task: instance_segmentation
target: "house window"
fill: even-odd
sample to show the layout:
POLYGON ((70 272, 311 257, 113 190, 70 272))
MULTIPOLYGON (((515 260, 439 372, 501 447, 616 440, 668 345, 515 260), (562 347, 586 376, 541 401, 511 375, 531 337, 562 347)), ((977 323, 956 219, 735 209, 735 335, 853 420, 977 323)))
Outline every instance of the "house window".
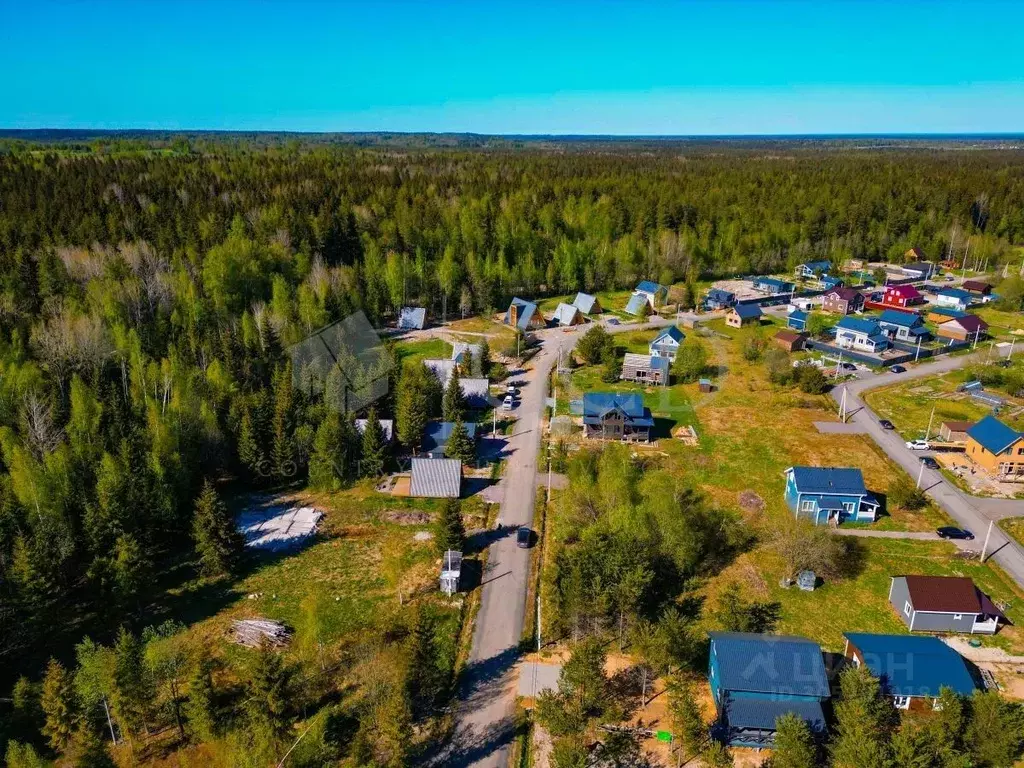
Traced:
POLYGON ((962 620, 963 616, 962 614, 958 613, 953 615, 953 619, 954 621, 958 621, 962 620))
POLYGON ((813 512, 815 508, 815 502, 812 500, 805 500, 801 502, 801 510, 807 512, 813 512))
POLYGON ((852 502, 843 502, 843 506, 845 510, 848 514, 854 514, 855 508, 855 504, 852 502))
POLYGON ((912 607, 908 600, 905 602, 904 611, 905 615, 910 616, 912 612, 912 607))
POLYGON ((910 696, 893 696, 893 702, 894 706, 898 709, 906 710, 909 709, 910 701, 910 696))

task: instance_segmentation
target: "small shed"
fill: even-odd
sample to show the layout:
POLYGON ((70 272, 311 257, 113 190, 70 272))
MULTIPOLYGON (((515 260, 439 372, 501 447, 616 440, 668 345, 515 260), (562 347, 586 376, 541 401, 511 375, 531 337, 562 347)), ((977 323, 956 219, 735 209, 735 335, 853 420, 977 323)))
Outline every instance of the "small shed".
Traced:
POLYGON ((713 391, 713 385, 710 379, 705 378, 701 378, 699 381, 699 391, 705 393, 709 393, 713 391))
POLYGON ((443 554, 440 578, 440 589, 446 595, 450 596, 459 591, 463 555, 461 551, 447 550, 443 554))
POLYGON ((945 421, 940 425, 939 434, 940 438, 945 442, 966 442, 967 438, 967 430, 975 423, 971 421, 945 421))
POLYGON ((817 577, 815 572, 811 570, 804 570, 798 574, 796 582, 800 590, 805 591, 814 591, 817 585, 817 577))
POLYGON ((805 334, 788 329, 781 329, 774 336, 774 342, 783 349, 789 352, 797 351, 803 349, 805 338, 805 334))
POLYGON ((564 303, 560 303, 551 319, 557 325, 563 327, 575 326, 583 323, 583 317, 579 309, 575 305, 564 303))

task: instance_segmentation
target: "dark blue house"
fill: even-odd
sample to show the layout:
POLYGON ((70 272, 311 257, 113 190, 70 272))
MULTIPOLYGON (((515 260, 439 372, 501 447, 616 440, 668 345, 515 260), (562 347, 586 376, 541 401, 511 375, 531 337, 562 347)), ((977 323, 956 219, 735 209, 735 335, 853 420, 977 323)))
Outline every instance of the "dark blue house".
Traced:
POLYGON ((924 340, 930 337, 930 333, 925 326, 923 318, 916 313, 887 309, 877 319, 878 324, 883 331, 899 340, 916 343, 919 339, 924 340))
POLYGON ((809 520, 815 524, 840 523, 846 520, 865 522, 875 522, 880 503, 866 490, 861 471, 855 468, 807 467, 793 467, 786 470, 785 500, 797 518, 809 520))
POLYGON ((799 637, 723 632, 710 632, 709 681, 718 721, 713 729, 715 735, 729 745, 749 747, 773 747, 777 718, 788 713, 794 713, 805 720, 813 731, 823 734, 826 720, 821 706, 830 698, 830 689, 820 647, 812 641, 799 637))
POLYGON ((796 289, 793 283, 770 277, 756 277, 752 279, 752 287, 756 290, 773 295, 791 293, 796 289))
POLYGON ((854 666, 865 665, 879 679, 883 694, 899 709, 921 711, 929 711, 933 709, 942 687, 947 687, 961 695, 970 696, 978 686, 963 658, 952 648, 935 636, 907 635, 891 635, 848 632, 843 634, 846 639, 845 656, 854 666))
MULTIPOLYGON (((423 452, 427 454, 432 458, 444 458, 446 447, 455 426, 455 422, 430 422, 426 426, 421 448, 423 452)), ((469 422, 463 425, 468 437, 474 442, 477 437, 477 423, 469 422)))
POLYGON ((733 306, 736 302, 736 297, 734 293, 721 289, 711 288, 705 298, 705 306, 708 310, 723 309, 733 306))
POLYGON ((649 441, 654 422, 651 411, 643 405, 642 397, 635 393, 585 393, 582 401, 585 436, 606 439, 614 439, 631 442, 640 441, 649 441))

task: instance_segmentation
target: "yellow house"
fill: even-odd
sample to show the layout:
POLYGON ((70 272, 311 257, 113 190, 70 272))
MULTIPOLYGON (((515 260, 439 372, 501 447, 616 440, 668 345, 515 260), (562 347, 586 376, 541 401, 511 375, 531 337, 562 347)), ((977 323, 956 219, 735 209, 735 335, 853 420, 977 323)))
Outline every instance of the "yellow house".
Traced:
POLYGON ((984 472, 995 479, 1006 481, 1024 481, 1024 435, 989 415, 982 419, 967 430, 966 455, 984 472))

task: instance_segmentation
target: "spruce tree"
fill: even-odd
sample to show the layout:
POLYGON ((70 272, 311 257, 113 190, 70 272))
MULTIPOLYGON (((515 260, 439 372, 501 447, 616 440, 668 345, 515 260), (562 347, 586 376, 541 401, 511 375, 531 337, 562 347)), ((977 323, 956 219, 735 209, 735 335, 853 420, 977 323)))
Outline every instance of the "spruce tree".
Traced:
POLYGON ((289 675, 280 655, 264 640, 254 657, 246 684, 247 692, 245 708, 252 724, 256 727, 277 736, 281 736, 287 729, 289 724, 287 716, 289 693, 289 675))
POLYGON ((114 647, 114 695, 113 700, 114 710, 123 730, 131 737, 136 736, 141 732, 147 732, 147 714, 153 699, 153 690, 145 662, 143 645, 140 639, 122 626, 114 647))
POLYGON ((408 369, 401 378, 398 392, 396 417, 398 438, 406 447, 412 450, 416 449, 421 443, 429 415, 429 405, 424 378, 426 374, 424 367, 420 366, 408 369))
POLYGON ((138 601, 143 592, 152 585, 152 563, 142 547, 134 536, 126 534, 117 538, 111 563, 111 573, 115 590, 119 601, 122 605, 138 601))
POLYGON ((197 742, 210 740, 216 736, 217 728, 216 694, 213 687, 212 672, 212 664, 208 658, 204 657, 199 660, 190 679, 187 698, 184 709, 187 723, 187 730, 191 739, 197 742))
POLYGON ((229 573, 239 560, 244 546, 244 539, 237 529, 232 518, 211 482, 207 479, 195 504, 192 533, 202 572, 206 575, 211 576, 229 573))
POLYGON ((319 490, 339 490, 344 479, 342 440, 343 429, 341 416, 336 412, 330 410, 320 423, 313 442, 313 447, 309 462, 309 485, 319 490))
POLYGON ((382 474, 386 465, 387 453, 387 445, 386 438, 375 408, 371 408, 368 413, 365 428, 362 436, 360 465, 362 469, 362 476, 376 477, 382 474))
POLYGON ((466 407, 465 398, 461 386, 460 377, 457 370, 453 369, 445 388, 442 401, 442 419, 447 422, 453 422, 465 418, 466 407))
POLYGON ((428 713, 442 694, 445 683, 444 675, 438 664, 439 653, 435 636, 436 623, 425 608, 421 608, 417 614, 411 637, 412 654, 408 684, 409 696, 416 714, 428 713))
POLYGON ((245 407, 240 423, 237 444, 238 457, 239 461, 254 477, 258 477, 260 468, 265 460, 265 456, 257 439, 257 433, 250 408, 245 407))
POLYGON ((487 337, 485 335, 480 345, 479 363, 480 365, 480 374, 482 377, 489 378, 491 366, 491 362, 490 358, 491 354, 487 337))
POLYGON ((272 454, 273 472, 280 479, 288 479, 296 473, 294 431, 294 409, 292 385, 292 369, 290 361, 277 370, 274 385, 274 406, 272 422, 272 454))
POLYGON ((807 723, 803 718, 793 713, 787 713, 777 719, 775 745, 771 758, 769 768, 815 768, 819 763, 813 736, 807 723))
POLYGON ((864 666, 847 668, 840 676, 842 696, 835 705, 836 724, 835 733, 831 747, 832 765, 836 768, 862 768, 866 766, 885 766, 888 760, 888 729, 892 716, 892 707, 881 698, 879 682, 864 666))
POLYGON ((56 659, 51 659, 48 664, 42 684, 40 704, 44 717, 43 734, 52 748, 59 752, 65 751, 71 743, 74 734, 78 713, 77 701, 73 685, 73 676, 56 659))
POLYGON ((451 433, 445 447, 445 455, 450 458, 456 458, 466 465, 471 465, 475 462, 476 454, 475 445, 469 435, 460 415, 454 422, 451 433))
POLYGON ((436 523, 435 542, 438 551, 441 555, 448 550, 462 551, 465 543, 465 530, 462 518, 461 505, 458 499, 446 499, 442 505, 440 514, 436 523))

